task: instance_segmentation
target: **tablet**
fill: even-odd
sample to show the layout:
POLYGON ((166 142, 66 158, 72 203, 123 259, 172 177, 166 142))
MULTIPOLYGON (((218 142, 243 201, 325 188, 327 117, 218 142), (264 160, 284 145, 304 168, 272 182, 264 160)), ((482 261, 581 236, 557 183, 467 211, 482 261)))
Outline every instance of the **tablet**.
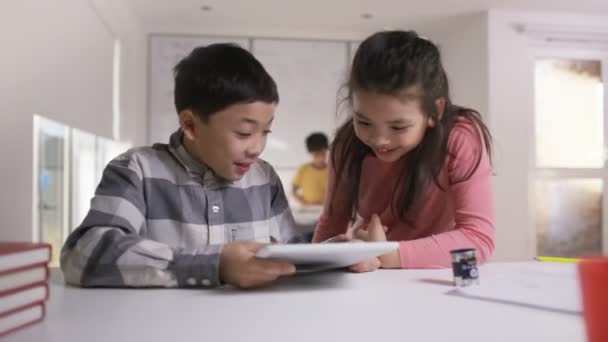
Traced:
POLYGON ((371 258, 379 256, 398 249, 398 242, 340 242, 338 243, 287 244, 282 244, 268 245, 257 252, 256 256, 259 258, 280 260, 294 264, 298 273, 317 271, 338 268, 348 267, 371 258))

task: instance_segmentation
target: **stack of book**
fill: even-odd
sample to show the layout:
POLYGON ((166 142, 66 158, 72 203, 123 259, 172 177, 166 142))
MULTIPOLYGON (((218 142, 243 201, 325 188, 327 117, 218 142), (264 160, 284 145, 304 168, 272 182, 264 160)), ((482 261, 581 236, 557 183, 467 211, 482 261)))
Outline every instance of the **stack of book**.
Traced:
POLYGON ((45 316, 45 303, 49 296, 49 274, 48 263, 51 258, 51 245, 43 243, 8 242, 0 242, 0 337, 43 320, 45 316))

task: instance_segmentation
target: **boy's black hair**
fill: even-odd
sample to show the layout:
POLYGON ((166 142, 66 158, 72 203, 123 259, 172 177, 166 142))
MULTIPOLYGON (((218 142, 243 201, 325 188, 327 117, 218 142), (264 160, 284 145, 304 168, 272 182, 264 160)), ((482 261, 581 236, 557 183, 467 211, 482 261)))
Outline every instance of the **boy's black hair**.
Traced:
POLYGON ((258 60, 248 51, 234 44, 222 43, 196 48, 186 57, 179 62, 173 69, 175 82, 174 99, 177 112, 189 109, 205 121, 213 114, 237 103, 249 103, 257 101, 268 103, 278 103, 279 97, 276 84, 258 60))
POLYGON ((314 152, 329 148, 329 143, 328 138, 324 133, 320 132, 316 132, 311 134, 306 138, 306 145, 308 152, 314 152))

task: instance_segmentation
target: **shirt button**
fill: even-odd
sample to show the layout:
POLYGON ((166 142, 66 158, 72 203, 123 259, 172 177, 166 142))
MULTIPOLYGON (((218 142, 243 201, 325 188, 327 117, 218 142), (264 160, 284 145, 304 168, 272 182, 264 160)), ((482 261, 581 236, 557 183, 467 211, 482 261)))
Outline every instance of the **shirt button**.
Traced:
POLYGON ((212 208, 212 212, 214 213, 218 213, 220 209, 220 207, 216 205, 213 205, 212 208))
POLYGON ((205 286, 209 286, 211 285, 211 281, 207 279, 203 279, 201 282, 202 285, 205 286))
POLYGON ((196 280, 193 278, 191 277, 187 279, 187 284, 191 286, 195 286, 196 284, 196 280))

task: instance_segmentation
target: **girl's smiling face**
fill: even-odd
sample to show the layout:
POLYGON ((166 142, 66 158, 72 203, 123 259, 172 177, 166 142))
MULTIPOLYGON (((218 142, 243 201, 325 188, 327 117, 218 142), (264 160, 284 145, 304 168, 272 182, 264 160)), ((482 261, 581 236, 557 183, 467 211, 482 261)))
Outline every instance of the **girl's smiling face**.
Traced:
POLYGON ((385 162, 393 162, 398 160, 416 147, 422 140, 427 128, 434 125, 433 120, 422 111, 420 98, 413 96, 396 96, 363 91, 357 91, 352 94, 352 103, 354 111, 353 120, 355 132, 358 138, 372 149, 377 158, 385 162))

